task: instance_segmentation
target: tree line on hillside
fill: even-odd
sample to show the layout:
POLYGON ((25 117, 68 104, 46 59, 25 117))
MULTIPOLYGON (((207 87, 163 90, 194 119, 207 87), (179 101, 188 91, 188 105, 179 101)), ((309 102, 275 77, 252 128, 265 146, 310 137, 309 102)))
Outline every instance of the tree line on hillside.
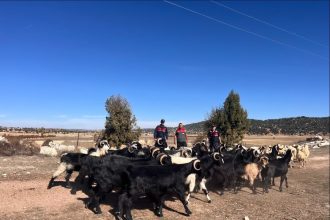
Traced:
MULTIPOLYGON (((330 117, 308 117, 303 116, 299 117, 295 117, 276 119, 260 120, 248 119, 250 125, 247 134, 254 135, 268 135, 273 134, 296 135, 310 135, 321 134, 325 135, 329 133, 330 129, 329 124, 330 126, 330 117)), ((197 123, 187 124, 185 127, 189 133, 198 133, 203 132, 206 122, 202 121, 197 123)))
POLYGON ((28 127, 14 127, 0 126, 0 132, 13 132, 32 133, 40 134, 51 133, 61 134, 78 133, 93 133, 97 132, 96 130, 80 129, 73 129, 55 128, 48 128, 40 127, 42 128, 28 127))

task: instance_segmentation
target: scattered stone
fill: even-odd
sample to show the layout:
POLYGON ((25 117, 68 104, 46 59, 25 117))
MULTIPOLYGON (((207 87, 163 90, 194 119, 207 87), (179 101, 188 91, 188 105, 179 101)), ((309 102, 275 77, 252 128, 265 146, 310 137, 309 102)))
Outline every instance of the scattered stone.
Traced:
POLYGON ((6 174, 2 174, 3 177, 6 177, 8 175, 6 174))
POLYGON ((32 174, 30 172, 26 172, 26 174, 32 174))

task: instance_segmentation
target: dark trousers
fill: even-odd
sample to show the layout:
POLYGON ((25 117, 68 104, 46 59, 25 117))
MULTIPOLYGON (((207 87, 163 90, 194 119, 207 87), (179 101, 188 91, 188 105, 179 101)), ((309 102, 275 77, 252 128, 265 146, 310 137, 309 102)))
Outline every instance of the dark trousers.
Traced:
POLYGON ((211 152, 215 152, 215 151, 219 150, 220 147, 220 143, 216 142, 212 142, 210 143, 210 147, 209 147, 211 152))
POLYGON ((177 145, 177 149, 179 149, 181 147, 187 147, 187 143, 185 141, 179 142, 178 140, 177 145))

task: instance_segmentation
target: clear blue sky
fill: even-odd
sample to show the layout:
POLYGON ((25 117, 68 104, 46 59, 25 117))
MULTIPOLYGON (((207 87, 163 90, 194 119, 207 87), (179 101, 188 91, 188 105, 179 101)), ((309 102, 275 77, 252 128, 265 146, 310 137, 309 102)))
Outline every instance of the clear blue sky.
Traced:
POLYGON ((88 2, 80 1, 36 2, 8 2, 0 1, 0 125, 57 127, 72 128, 103 128, 106 114, 104 104, 107 97, 116 94, 121 94, 129 101, 141 127, 155 127, 161 118, 165 118, 168 125, 176 125, 180 121, 186 123, 203 121, 212 108, 222 105, 227 95, 232 89, 240 94, 242 106, 248 111, 249 118, 262 119, 301 116, 329 116, 329 1, 273 1, 223 2, 226 6, 268 23, 265 24, 211 2, 199 1, 188 2, 178 1, 173 3, 202 14, 194 13, 163 1, 141 2, 134 1, 114 2, 110 1, 88 2), (271 24, 310 39, 307 40, 277 29, 267 24, 271 24), (245 32, 221 23, 225 22, 251 32, 245 32))

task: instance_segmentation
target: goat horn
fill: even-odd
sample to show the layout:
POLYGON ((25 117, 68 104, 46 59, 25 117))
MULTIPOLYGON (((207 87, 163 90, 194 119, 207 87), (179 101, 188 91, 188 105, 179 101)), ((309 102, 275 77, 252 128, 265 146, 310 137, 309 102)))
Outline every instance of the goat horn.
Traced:
POLYGON ((220 154, 218 152, 214 152, 216 153, 213 153, 213 159, 216 160, 220 160, 220 154))
POLYGON ((155 158, 155 153, 161 150, 157 148, 156 148, 152 150, 152 157, 155 158))
POLYGON ((157 141, 158 146, 159 145, 163 145, 163 142, 161 138, 158 138, 157 141))
POLYGON ((128 152, 131 153, 135 152, 134 151, 133 147, 131 146, 128 147, 128 152))
POLYGON ((160 156, 159 161, 161 165, 164 165, 163 160, 166 156, 167 158, 167 156, 168 155, 164 154, 160 156))
POLYGON ((161 156, 165 154, 166 153, 160 153, 156 156, 156 160, 159 160, 161 156))
POLYGON ((200 164, 200 160, 195 160, 193 163, 193 167, 196 171, 201 170, 200 164), (199 163, 199 168, 195 166, 199 163))
POLYGON ((220 149, 220 152, 223 153, 225 149, 225 147, 223 145, 220 149))

